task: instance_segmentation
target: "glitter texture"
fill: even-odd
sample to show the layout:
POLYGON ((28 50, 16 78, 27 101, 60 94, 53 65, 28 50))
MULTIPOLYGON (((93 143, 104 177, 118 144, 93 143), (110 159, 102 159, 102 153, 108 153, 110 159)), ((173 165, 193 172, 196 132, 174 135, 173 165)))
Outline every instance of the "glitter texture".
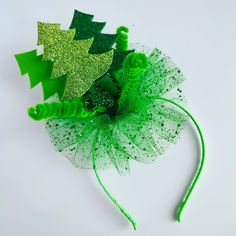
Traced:
MULTIPOLYGON (((154 49, 148 58, 148 66, 140 75, 140 85, 138 90, 129 91, 126 98, 127 103, 122 104, 122 113, 111 114, 107 113, 98 116, 81 119, 53 119, 47 121, 46 127, 53 143, 58 151, 63 153, 76 167, 85 168, 93 168, 92 155, 92 151, 96 156, 97 168, 103 169, 114 166, 122 176, 130 171, 129 162, 131 159, 145 163, 153 162, 157 157, 165 152, 170 143, 176 143, 185 124, 187 118, 184 114, 178 111, 164 102, 156 100, 155 97, 163 96, 168 97, 175 101, 184 102, 184 98, 181 91, 177 87, 184 79, 182 74, 172 61, 157 49, 154 49), (92 142, 96 143, 93 149, 92 142)), ((124 81, 121 85, 122 91, 126 86, 126 82, 123 69, 120 72, 120 81, 124 81)), ((93 98, 93 103, 97 102, 97 96, 93 98)), ((127 58, 127 64, 131 62, 127 58)), ((131 63, 137 64, 136 60, 131 63)), ((147 52, 144 47, 144 52, 147 52)))
POLYGON ((114 43, 115 43, 119 36, 118 34, 105 34, 101 33, 106 24, 105 22, 95 22, 91 20, 95 17, 92 15, 86 14, 75 10, 73 18, 70 27, 70 29, 74 29, 76 30, 75 37, 76 40, 87 39, 93 37, 94 39, 90 49, 89 48, 89 53, 94 54, 98 54, 106 52, 111 50, 114 43))
POLYGON ((94 81, 106 73, 109 69, 112 63, 113 57, 113 49, 105 53, 99 54, 92 54, 88 53, 89 50, 93 42, 93 38, 85 40, 74 40, 75 31, 74 29, 66 30, 61 30, 59 24, 51 24, 39 22, 38 25, 38 45, 43 44, 44 48, 43 59, 53 61, 53 66, 51 78, 56 78, 63 75, 67 75, 67 81, 64 94, 62 99, 73 99, 83 95, 90 87, 94 81))
MULTIPOLYGON (((105 34, 101 33, 106 23, 104 22, 96 22, 92 21, 94 17, 93 15, 87 14, 76 10, 75 9, 73 18, 70 27, 70 29, 75 29, 76 31, 75 35, 75 39, 79 40, 84 39, 88 39, 92 37, 94 38, 94 40, 89 51, 89 53, 94 54, 98 54, 103 53, 112 49, 112 47, 116 42, 119 37, 119 32, 116 34, 105 34)), ((121 50, 114 49, 114 55, 112 64, 109 70, 111 72, 118 70, 122 67, 124 59, 129 53, 133 52, 133 50, 123 51, 119 51, 121 50)))

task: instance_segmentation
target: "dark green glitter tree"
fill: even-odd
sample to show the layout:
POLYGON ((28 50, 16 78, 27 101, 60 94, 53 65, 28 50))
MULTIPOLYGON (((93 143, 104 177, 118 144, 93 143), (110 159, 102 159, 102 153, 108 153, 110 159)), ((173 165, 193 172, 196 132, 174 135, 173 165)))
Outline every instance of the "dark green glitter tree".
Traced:
POLYGON ((44 52, 43 55, 43 60, 48 60, 53 62, 53 67, 51 75, 52 79, 56 79, 61 76, 67 75, 67 81, 65 86, 65 90, 63 95, 63 99, 75 99, 83 95, 91 86, 93 82, 105 74, 109 69, 112 62, 113 56, 113 49, 103 53, 96 54, 92 54, 88 52, 92 44, 94 39, 92 38, 80 40, 74 40, 75 33, 74 29, 65 30, 61 30, 59 24, 53 24, 38 22, 38 45, 43 45, 44 52))
MULTIPOLYGON (((73 18, 70 27, 70 29, 74 29, 76 30, 75 37, 76 40, 88 39, 92 37, 94 38, 93 42, 89 51, 89 53, 94 54, 100 54, 108 51, 112 49, 112 47, 119 38, 121 32, 117 32, 116 34, 107 34, 101 33, 106 24, 105 22, 96 22, 92 21, 94 17, 94 16, 89 14, 83 13, 75 9, 73 18)), ((114 54, 112 63, 109 72, 112 72, 117 70, 121 68, 123 64, 125 57, 130 53, 134 51, 135 50, 122 50, 114 49, 114 54)))

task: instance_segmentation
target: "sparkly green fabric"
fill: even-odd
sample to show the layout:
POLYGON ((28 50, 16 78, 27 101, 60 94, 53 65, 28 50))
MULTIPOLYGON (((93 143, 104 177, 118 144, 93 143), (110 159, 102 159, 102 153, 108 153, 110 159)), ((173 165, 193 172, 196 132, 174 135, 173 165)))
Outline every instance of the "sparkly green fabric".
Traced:
POLYGON ((43 59, 53 61, 53 67, 51 77, 56 78, 63 75, 67 75, 67 81, 64 94, 62 99, 74 99, 82 95, 89 89, 93 82, 104 74, 108 71, 112 62, 113 56, 113 50, 100 54, 89 54, 88 52, 93 42, 93 38, 85 40, 74 40, 75 31, 74 29, 68 30, 61 30, 59 24, 53 24, 38 22, 38 45, 43 45, 44 47, 43 59))
MULTIPOLYGON (((113 165, 121 175, 126 174, 130 171, 129 161, 134 160, 146 163, 154 161, 159 155, 163 154, 170 143, 176 143, 185 124, 186 120, 186 116, 172 107, 162 101, 158 101, 155 97, 165 96, 179 102, 185 101, 181 91, 177 86, 184 80, 183 75, 170 59, 171 58, 165 57, 158 49, 154 49, 148 59, 148 65, 141 75, 138 90, 130 91, 127 95, 127 102, 120 113, 105 113, 98 116, 82 119, 51 119, 46 122, 46 127, 50 137, 57 150, 65 155, 76 167, 85 168, 93 168, 91 152, 96 156, 97 168, 104 169, 113 165)), ((122 69, 117 78, 119 82, 124 80, 124 72, 122 69)), ((126 81, 121 82, 121 90, 125 87, 126 81)))
POLYGON ((86 109, 92 111, 97 108, 101 106, 106 108, 107 112, 109 112, 116 107, 117 99, 118 98, 121 91, 121 88, 115 79, 114 79, 109 73, 104 76, 95 82, 91 87, 82 97, 83 102, 86 109))

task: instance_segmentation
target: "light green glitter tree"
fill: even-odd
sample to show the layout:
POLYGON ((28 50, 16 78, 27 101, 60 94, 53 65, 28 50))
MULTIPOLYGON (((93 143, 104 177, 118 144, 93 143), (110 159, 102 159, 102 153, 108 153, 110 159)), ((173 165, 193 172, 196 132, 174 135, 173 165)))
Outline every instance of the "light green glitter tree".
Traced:
POLYGON ((109 69, 111 65, 113 57, 113 51, 112 49, 107 52, 100 54, 92 54, 88 53, 93 41, 93 38, 85 40, 74 40, 75 30, 61 30, 59 24, 53 24, 38 22, 38 45, 43 45, 44 47, 43 60, 49 60, 53 62, 51 78, 56 78, 67 74, 67 80, 63 97, 63 99, 74 99, 83 95, 87 91, 94 81, 106 73, 109 69))

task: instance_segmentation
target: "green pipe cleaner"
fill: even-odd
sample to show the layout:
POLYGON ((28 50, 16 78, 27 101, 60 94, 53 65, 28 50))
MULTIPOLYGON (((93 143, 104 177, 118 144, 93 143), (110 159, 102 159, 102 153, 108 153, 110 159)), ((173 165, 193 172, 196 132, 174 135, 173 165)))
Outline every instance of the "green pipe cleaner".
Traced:
POLYGON ((41 82, 45 101, 29 108, 28 113, 29 117, 36 121, 46 120, 45 126, 51 141, 57 151, 63 154, 75 167, 93 170, 100 185, 110 199, 130 222, 136 231, 136 222, 118 202, 107 189, 100 178, 98 171, 114 166, 120 175, 130 174, 130 161, 134 160, 144 163, 152 163, 167 150, 170 144, 176 144, 186 123, 190 119, 195 126, 200 137, 201 145, 201 160, 197 172, 178 209, 176 218, 180 223, 183 211, 201 174, 205 159, 205 144, 202 132, 197 122, 191 113, 184 108, 185 100, 180 84, 185 80, 181 71, 170 58, 166 56, 157 48, 151 50, 141 45, 136 45, 129 51, 128 28, 124 26, 119 27, 114 34, 105 34, 101 32, 106 23, 93 21, 93 15, 80 12, 75 10, 72 22, 69 30, 61 30, 59 24, 38 23, 39 36, 38 43, 44 45, 44 51, 43 55, 37 55, 37 50, 32 50, 15 56, 22 74, 29 74, 31 89, 41 82))
POLYGON ((116 32, 119 36, 116 42, 116 49, 119 51, 127 51, 128 49, 128 35, 129 29, 125 26, 119 26, 121 27, 117 28, 116 32))
POLYGON ((83 106, 83 104, 81 100, 65 100, 61 102, 61 101, 46 103, 37 104, 35 107, 30 107, 28 110, 28 115, 33 119, 37 121, 39 121, 51 118, 74 118, 78 117, 82 118, 91 117, 95 115, 96 113, 105 111, 105 107, 99 107, 95 110, 91 111, 86 110, 83 106))

